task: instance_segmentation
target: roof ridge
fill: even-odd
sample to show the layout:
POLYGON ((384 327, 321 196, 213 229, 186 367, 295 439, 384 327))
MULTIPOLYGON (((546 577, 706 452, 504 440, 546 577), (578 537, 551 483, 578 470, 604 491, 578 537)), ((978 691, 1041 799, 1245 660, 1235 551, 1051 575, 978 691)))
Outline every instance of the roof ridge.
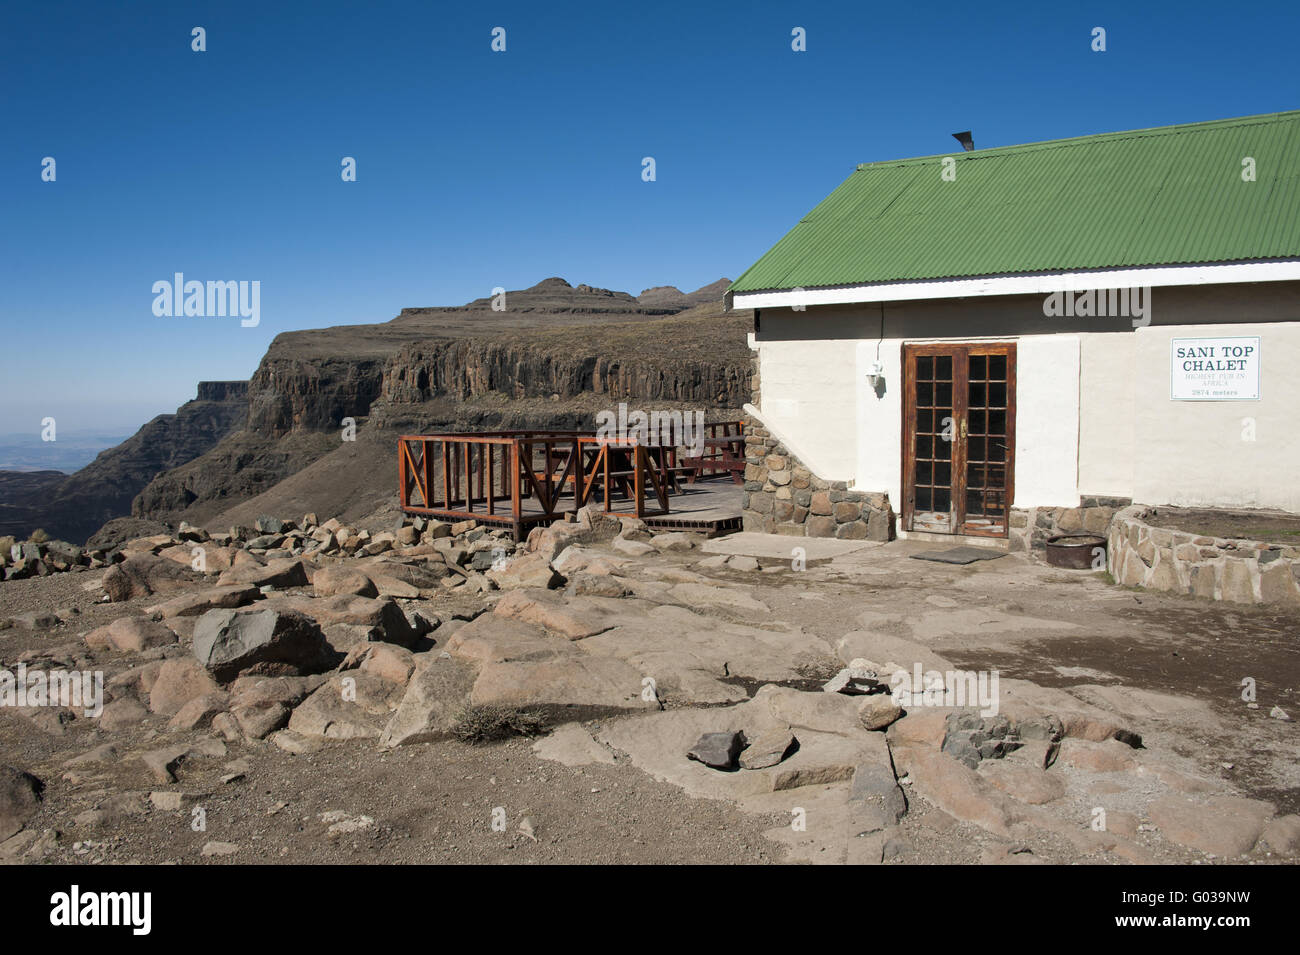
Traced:
POLYGON ((1169 135, 1236 126, 1261 125, 1291 120, 1300 120, 1300 110, 1283 111, 1199 122, 1090 134, 1019 144, 1012 144, 969 151, 960 150, 917 157, 909 157, 858 163, 854 171, 863 171, 874 168, 924 164, 942 161, 947 158, 971 160, 1018 152, 1083 145, 1097 142, 1169 135))

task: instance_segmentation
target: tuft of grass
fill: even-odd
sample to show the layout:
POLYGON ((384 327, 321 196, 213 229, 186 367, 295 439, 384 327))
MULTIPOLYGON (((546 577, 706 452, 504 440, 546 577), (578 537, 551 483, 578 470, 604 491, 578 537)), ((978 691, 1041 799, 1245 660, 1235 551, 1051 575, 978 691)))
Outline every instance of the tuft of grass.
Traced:
POLYGON ((546 726, 545 716, 537 710, 520 708, 502 704, 469 705, 459 713, 452 728, 453 735, 462 742, 473 745, 477 745, 501 740, 514 736, 534 737, 542 733, 546 726))

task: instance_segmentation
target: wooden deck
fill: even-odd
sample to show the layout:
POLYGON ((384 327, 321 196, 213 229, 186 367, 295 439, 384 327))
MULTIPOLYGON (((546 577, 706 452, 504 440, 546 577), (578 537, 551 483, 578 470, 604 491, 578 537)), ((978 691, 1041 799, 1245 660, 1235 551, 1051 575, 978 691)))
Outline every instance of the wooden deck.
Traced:
MULTIPOLYGON (((474 520, 490 526, 507 527, 518 541, 534 527, 561 519, 586 505, 596 504, 607 513, 638 517, 653 529, 698 531, 712 536, 740 529, 743 492, 735 467, 706 455, 683 464, 672 444, 647 444, 574 432, 502 431, 492 432, 398 436, 399 503, 404 512, 453 521, 474 520)), ((740 424, 708 426, 738 433, 718 440, 737 443, 740 424)))
MULTIPOLYGON (((672 508, 669 514, 648 515, 642 518, 648 527, 660 530, 687 530, 713 537, 739 530, 741 526, 741 509, 743 489, 725 476, 699 480, 693 485, 685 485, 671 497, 672 508)), ((548 524, 556 518, 545 513, 540 503, 530 497, 521 501, 521 522, 524 532, 539 524, 548 524)), ((476 513, 473 517, 481 523, 509 526, 514 519, 509 512, 502 511, 495 515, 476 513)), ((635 509, 631 501, 614 498, 609 514, 616 516, 635 517, 635 509)), ((556 507, 561 513, 574 510, 572 493, 561 494, 556 507)))

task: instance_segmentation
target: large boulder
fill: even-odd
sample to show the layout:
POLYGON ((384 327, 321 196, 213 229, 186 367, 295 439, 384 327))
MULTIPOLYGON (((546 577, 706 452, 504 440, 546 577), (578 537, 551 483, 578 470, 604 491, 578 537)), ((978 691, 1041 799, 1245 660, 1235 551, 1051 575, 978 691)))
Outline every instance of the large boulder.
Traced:
POLYGON ((336 656, 315 621, 303 614, 293 611, 259 610, 212 610, 201 616, 194 634, 194 653, 198 661, 219 680, 225 682, 255 667, 273 675, 284 673, 314 673, 329 669, 336 663, 336 656))
POLYGON ((402 698, 402 688, 393 682, 365 672, 351 671, 334 675, 293 711, 287 728, 292 732, 307 737, 335 739, 379 738, 402 698))
POLYGON ((459 715, 463 710, 475 679, 474 669, 463 661, 438 655, 415 671, 407 686, 399 706, 388 723, 380 739, 380 746, 389 747, 439 740, 452 736, 459 715))
POLYGON ((111 602, 120 602, 138 597, 175 591, 192 586, 194 582, 201 579, 200 575, 171 560, 161 558, 150 552, 142 552, 128 557, 121 563, 113 565, 106 571, 101 583, 111 602))
POLYGON ((43 783, 35 776, 9 766, 0 766, 0 842, 18 832, 38 809, 43 795, 43 783))

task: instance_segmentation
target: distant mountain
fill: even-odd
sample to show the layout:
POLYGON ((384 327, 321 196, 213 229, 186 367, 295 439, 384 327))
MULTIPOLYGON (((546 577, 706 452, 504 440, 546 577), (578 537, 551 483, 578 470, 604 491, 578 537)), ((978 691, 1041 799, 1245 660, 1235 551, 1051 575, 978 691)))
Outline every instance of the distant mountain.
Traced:
POLYGON ((729 278, 722 278, 691 293, 684 293, 675 286, 660 286, 644 290, 635 300, 644 307, 660 307, 684 310, 693 306, 721 300, 726 290, 732 284, 729 278))
MULTIPOLYGON (((26 516, 27 523, 79 544, 92 535, 103 546, 157 522, 251 522, 259 507, 278 514, 299 505, 326 513, 364 513, 394 498, 396 434, 413 431, 591 427, 596 412, 622 400, 641 401, 646 408, 704 408, 712 420, 736 417, 748 394, 751 359, 744 340, 753 313, 723 311, 724 278, 687 295, 669 286, 636 296, 552 277, 526 288, 452 307, 405 308, 390 322, 285 332, 274 339, 250 381, 202 386, 198 400, 156 420, 48 492, 48 506, 26 516), (345 418, 356 421, 356 441, 340 440, 345 418)), ((31 529, 13 524, 9 532, 24 535, 31 529)))

